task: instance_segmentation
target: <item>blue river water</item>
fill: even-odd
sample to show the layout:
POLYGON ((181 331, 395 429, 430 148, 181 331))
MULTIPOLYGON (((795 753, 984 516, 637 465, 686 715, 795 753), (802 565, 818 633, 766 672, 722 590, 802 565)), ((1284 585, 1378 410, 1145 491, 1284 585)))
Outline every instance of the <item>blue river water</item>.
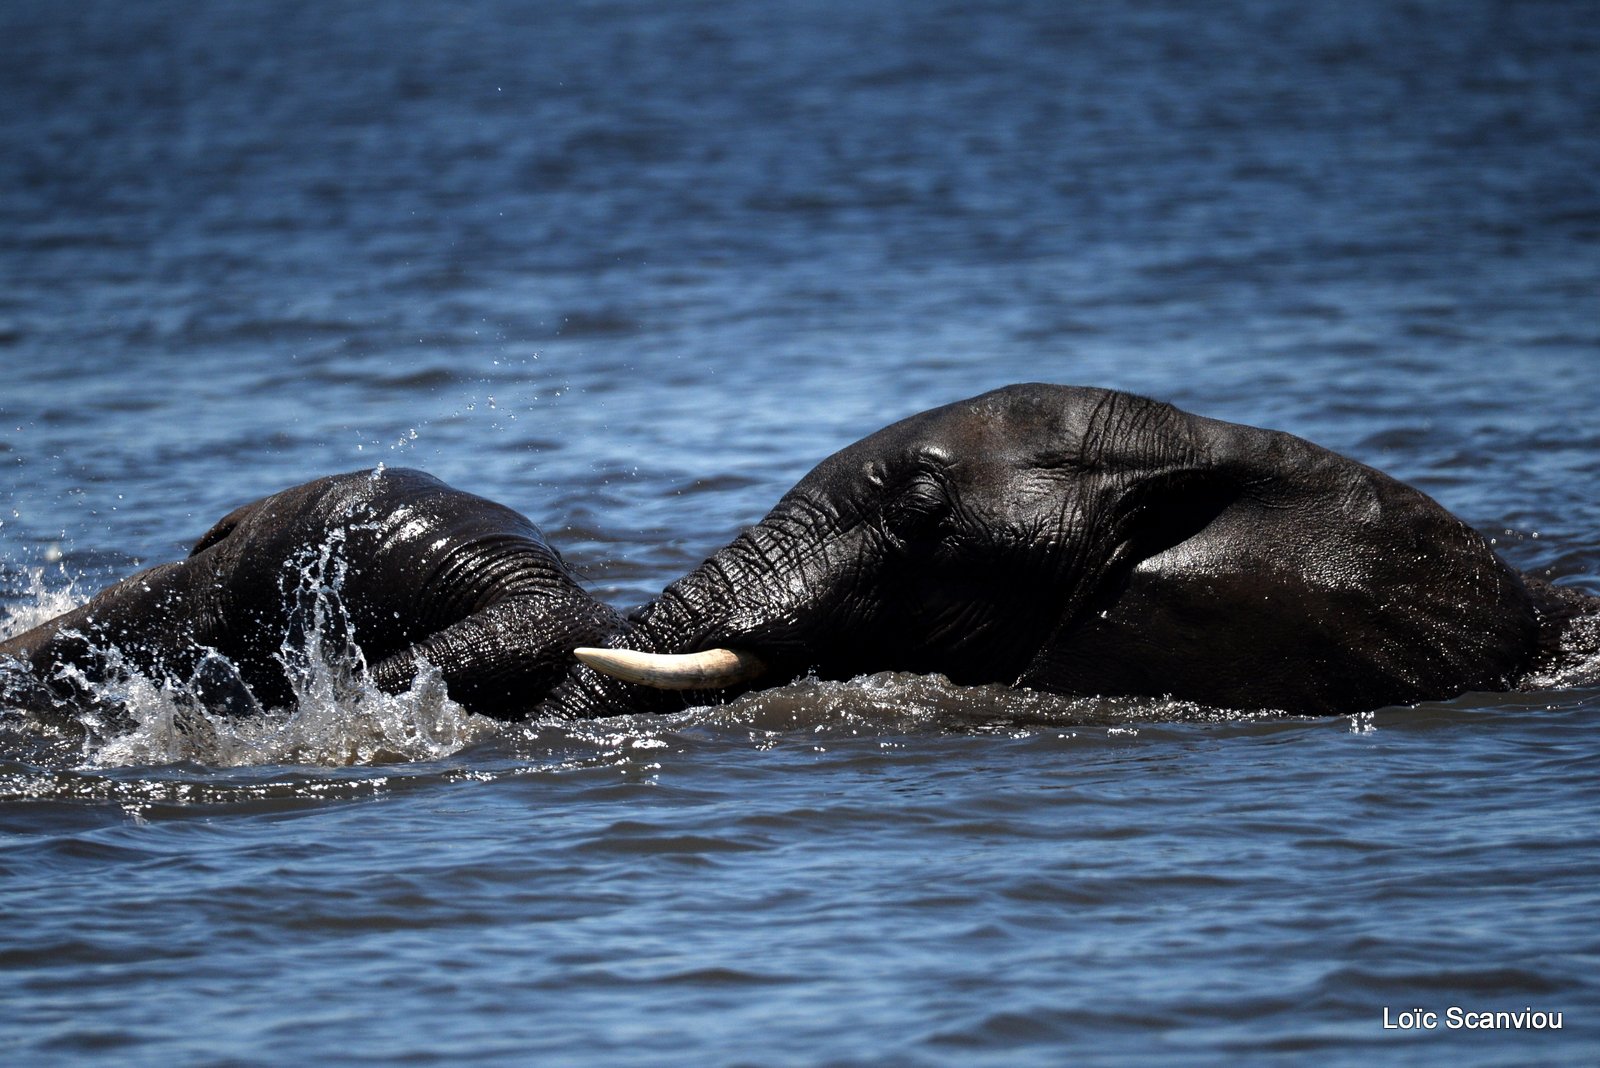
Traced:
MULTIPOLYGON (((1290 430, 1413 482, 1485 532, 1513 565, 1600 594, 1600 13, 1587 1, 1399 3, 754 0, 258 4, 10 0, 0 18, 0 634, 34 624, 142 565, 175 557, 235 505, 321 474, 378 465, 418 467, 532 516, 604 600, 640 604, 759 516, 818 460, 894 419, 1017 380, 1131 388, 1206 415, 1290 430)), ((1600 690, 1590 669, 1531 694, 1482 694, 1348 718, 1253 717, 1166 701, 1061 700, 898 675, 796 685, 669 717, 494 725, 427 691, 393 699, 312 678, 296 706, 252 723, 188 721, 174 693, 130 683, 133 728, 63 731, 0 711, 0 1062, 20 1064, 993 1064, 1585 1064, 1600 1061, 1600 690), (1561 1013, 1561 1029, 1450 1027, 1451 1010, 1561 1013), (1385 1026, 1418 1009, 1436 1026, 1385 1026)))

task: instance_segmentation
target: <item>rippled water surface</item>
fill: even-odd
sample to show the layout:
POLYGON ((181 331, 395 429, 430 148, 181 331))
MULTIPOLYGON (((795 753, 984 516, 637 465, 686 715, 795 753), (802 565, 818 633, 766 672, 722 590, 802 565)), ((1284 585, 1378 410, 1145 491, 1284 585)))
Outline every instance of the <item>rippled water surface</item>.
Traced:
MULTIPOLYGON (((1600 18, 1589 3, 764 3, 50 4, 21 0, 0 9, 0 634, 46 619, 141 564, 174 558, 233 506, 314 476, 378 464, 419 467, 534 517, 604 600, 639 604, 757 518, 817 460, 895 418, 1018 380, 1132 388, 1201 413, 1294 431, 1418 484, 1490 536, 1512 564, 1600 593, 1600 18)), ((1170 702, 1059 700, 899 675, 803 684, 669 717, 503 726, 467 716, 433 685, 385 698, 326 672, 307 677, 298 706, 250 722, 209 720, 155 685, 128 684, 135 722, 65 729, 0 712, 0 1059, 20 1064, 368 1062, 690 1064, 1430 1063, 1590 1065, 1600 1058, 1600 688, 1577 677, 1536 695, 1479 695, 1352 718, 1247 717, 1170 702), (1450 1008, 1562 1012, 1561 1031, 1448 1029, 1450 1008), (1385 1030, 1384 1013, 1439 1012, 1437 1030, 1385 1030)))

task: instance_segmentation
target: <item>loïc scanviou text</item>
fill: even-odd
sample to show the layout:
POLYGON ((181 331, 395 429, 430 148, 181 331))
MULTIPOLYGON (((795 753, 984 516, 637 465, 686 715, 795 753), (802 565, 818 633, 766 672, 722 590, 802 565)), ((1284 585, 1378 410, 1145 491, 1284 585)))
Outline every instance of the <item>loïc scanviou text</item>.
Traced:
POLYGON ((1520 1010, 1477 1011, 1451 1005, 1442 1013, 1421 1008, 1397 1010, 1385 1006, 1383 1010, 1383 1029, 1388 1030, 1429 1031, 1443 1027, 1450 1030, 1470 1029, 1491 1030, 1561 1030, 1563 1026, 1563 1011, 1536 1010, 1530 1006, 1520 1010))

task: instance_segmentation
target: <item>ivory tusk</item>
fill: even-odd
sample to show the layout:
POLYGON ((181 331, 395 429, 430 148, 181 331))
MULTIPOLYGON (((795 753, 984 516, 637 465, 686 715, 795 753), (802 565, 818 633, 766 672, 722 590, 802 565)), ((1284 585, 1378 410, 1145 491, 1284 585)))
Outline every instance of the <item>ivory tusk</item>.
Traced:
POLYGON ((687 654, 656 654, 624 649, 581 647, 572 650, 576 658, 596 671, 621 680, 658 689, 679 690, 726 688, 750 681, 763 672, 766 665, 753 654, 718 648, 687 654))

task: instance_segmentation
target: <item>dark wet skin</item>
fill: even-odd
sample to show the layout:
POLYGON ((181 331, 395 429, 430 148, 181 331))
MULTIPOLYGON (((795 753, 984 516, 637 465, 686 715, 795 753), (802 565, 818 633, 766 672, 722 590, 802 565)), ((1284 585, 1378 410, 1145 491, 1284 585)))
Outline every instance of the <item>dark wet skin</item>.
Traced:
MULTIPOLYGON (((768 515, 638 613, 610 644, 662 652, 727 647, 758 653, 771 666, 760 687, 808 674, 841 679, 881 670, 941 673, 962 684, 997 683, 1081 695, 1170 695, 1220 707, 1335 714, 1517 685, 1528 669, 1554 654, 1567 620, 1600 601, 1520 576, 1500 560, 1481 537, 1418 490, 1291 435, 1200 418, 1140 397, 1087 388, 1023 384, 905 419, 833 455, 807 476, 768 515)), ((580 706, 593 709, 644 698, 580 671, 568 685, 580 706)))
MULTIPOLYGON (((572 646, 596 642, 620 624, 615 613, 586 594, 530 521, 501 505, 451 488, 428 474, 403 469, 329 476, 235 509, 201 538, 185 560, 156 566, 112 586, 76 610, 1 644, 0 653, 30 665, 37 685, 28 704, 77 700, 83 696, 71 681, 53 680, 62 664, 78 668, 93 681, 105 672, 103 649, 113 647, 143 673, 189 681, 209 647, 231 662, 259 705, 275 707, 292 699, 283 654, 293 657, 312 628, 338 640, 349 626, 379 687, 394 692, 408 688, 422 659, 440 670, 453 698, 481 714, 522 717, 568 671, 572 646)), ((210 703, 241 705, 221 682, 203 673, 199 683, 210 703)))
POLYGON ((424 659, 441 670, 452 697, 474 711, 506 718, 664 710, 735 693, 668 694, 603 676, 573 661, 571 649, 591 644, 675 654, 722 646, 758 654, 768 669, 745 688, 775 686, 807 673, 834 679, 887 670, 945 674, 959 684, 999 683, 1067 694, 1170 695, 1220 707, 1339 713, 1513 686, 1556 654, 1567 621, 1600 601, 1523 577, 1499 560, 1481 537, 1416 489, 1288 434, 1208 420, 1132 395, 1075 387, 1018 385, 908 418, 827 458, 759 522, 625 621, 584 592, 530 522, 508 509, 409 470, 332 476, 236 510, 200 540, 189 559, 151 569, 106 590, 80 609, 2 644, 0 652, 31 668, 33 691, 14 680, 6 699, 18 704, 81 699, 78 688, 54 678, 66 663, 93 677, 109 644, 142 670, 189 679, 207 646, 227 656, 262 706, 290 699, 281 650, 303 640, 315 602, 306 585, 329 585, 340 568, 338 604, 381 689, 406 689, 424 659))

